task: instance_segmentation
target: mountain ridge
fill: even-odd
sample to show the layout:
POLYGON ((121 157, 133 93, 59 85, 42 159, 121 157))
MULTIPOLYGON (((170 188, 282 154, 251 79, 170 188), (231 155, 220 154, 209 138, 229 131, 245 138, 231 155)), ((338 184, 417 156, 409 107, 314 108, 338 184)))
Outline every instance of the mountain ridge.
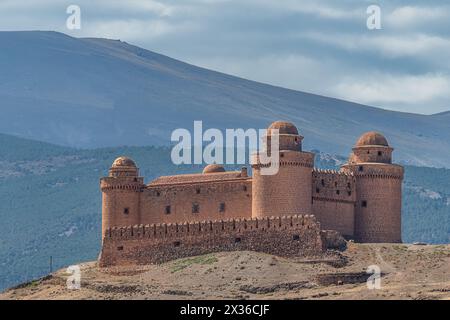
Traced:
POLYGON ((116 40, 89 38, 74 38, 59 32, 29 32, 0 32, 0 98, 4 115, 0 120, 0 132, 72 147, 86 148, 113 147, 123 145, 170 145, 170 133, 177 128, 192 128, 194 120, 203 120, 205 128, 265 128, 273 121, 281 119, 294 122, 304 137, 305 149, 319 149, 329 153, 347 155, 357 138, 365 131, 376 130, 384 133, 394 148, 397 161, 408 164, 450 168, 450 125, 447 114, 425 115, 397 112, 260 83, 202 68, 116 40))

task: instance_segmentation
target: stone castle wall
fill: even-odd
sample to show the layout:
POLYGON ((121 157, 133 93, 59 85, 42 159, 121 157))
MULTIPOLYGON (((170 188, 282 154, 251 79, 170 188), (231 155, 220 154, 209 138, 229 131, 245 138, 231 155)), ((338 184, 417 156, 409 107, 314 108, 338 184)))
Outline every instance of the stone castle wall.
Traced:
POLYGON ((320 254, 324 249, 320 225, 313 216, 296 216, 274 217, 259 219, 234 219, 222 221, 209 221, 194 223, 140 225, 131 227, 111 228, 106 230, 99 261, 101 266, 160 263, 179 258, 222 251, 250 250, 287 257, 295 257, 314 256, 320 254))
POLYGON ((355 165, 347 165, 343 166, 343 170, 347 172, 353 172, 356 179, 356 193, 357 195, 355 209, 355 239, 360 242, 369 242, 373 243, 382 242, 391 242, 389 243, 401 242, 401 206, 403 170, 401 166, 390 164, 359 164, 355 165))
POLYGON ((102 200, 102 238, 106 229, 115 226, 121 226, 132 225, 140 223, 140 197, 143 184, 143 178, 129 177, 122 177, 118 178, 112 177, 106 177, 101 180, 102 200))
POLYGON ((349 159, 349 163, 365 163, 369 162, 374 163, 383 163, 390 164, 392 160, 392 153, 393 149, 389 147, 383 146, 362 146, 354 148, 352 153, 349 159))
POLYGON ((186 221, 194 222, 208 220, 224 220, 234 218, 251 218, 252 188, 251 179, 242 179, 237 181, 202 183, 185 185, 149 186, 142 192, 140 208, 141 214, 140 224, 171 223, 186 221), (197 206, 198 212, 193 212, 193 205, 197 206))
POLYGON ((259 164, 257 159, 253 167, 252 217, 257 217, 280 216, 298 214, 304 214, 308 215, 312 213, 311 206, 311 195, 312 173, 314 158, 314 154, 307 152, 285 151, 280 151, 280 166, 277 174, 273 175, 262 175, 260 169, 263 165, 259 164))
POLYGON ((322 229, 329 230, 336 230, 345 236, 352 237, 354 234, 354 219, 356 196, 356 180, 352 173, 345 173, 332 170, 324 170, 316 169, 313 171, 312 186, 312 212, 321 223, 322 229))

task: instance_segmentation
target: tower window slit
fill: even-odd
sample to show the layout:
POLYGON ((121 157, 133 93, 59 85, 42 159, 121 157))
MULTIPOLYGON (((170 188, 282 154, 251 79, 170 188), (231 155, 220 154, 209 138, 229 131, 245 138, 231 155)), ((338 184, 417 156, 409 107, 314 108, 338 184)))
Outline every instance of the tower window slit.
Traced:
POLYGON ((200 208, 199 204, 193 204, 192 207, 192 213, 199 213, 200 209, 200 208))

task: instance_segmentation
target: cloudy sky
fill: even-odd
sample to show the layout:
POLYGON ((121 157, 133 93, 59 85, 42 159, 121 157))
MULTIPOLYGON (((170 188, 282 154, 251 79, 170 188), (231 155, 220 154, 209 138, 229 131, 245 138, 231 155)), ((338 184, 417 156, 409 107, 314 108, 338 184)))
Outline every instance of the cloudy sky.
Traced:
POLYGON ((428 114, 450 110, 450 2, 437 0, 419 1, 392 0, 386 1, 340 0, 175 0, 32 0, 26 1, 0 0, 0 30, 56 30, 78 37, 103 37, 122 40, 197 65, 262 82, 395 110, 428 114), (73 3, 81 8, 81 30, 70 31, 66 27, 66 8, 73 3), (367 7, 375 3, 381 7, 381 30, 369 30, 366 25, 367 7))

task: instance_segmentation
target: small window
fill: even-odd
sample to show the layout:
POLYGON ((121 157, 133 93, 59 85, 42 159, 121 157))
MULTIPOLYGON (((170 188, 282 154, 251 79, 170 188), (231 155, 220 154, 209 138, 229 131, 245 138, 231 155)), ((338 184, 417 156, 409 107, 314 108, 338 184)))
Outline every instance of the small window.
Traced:
POLYGON ((351 196, 352 194, 352 192, 350 191, 348 191, 348 196, 351 196))
POLYGON ((335 185, 336 188, 338 185, 337 180, 334 185, 335 185))
POLYGON ((127 215, 128 215, 130 211, 129 208, 124 208, 123 213, 127 215))
POLYGON ((247 191, 247 186, 243 186, 243 190, 246 191, 247 191))
POLYGON ((293 237, 293 241, 299 241, 300 240, 300 236, 298 234, 294 234, 293 237))
POLYGON ((122 251, 123 250, 123 246, 118 246, 117 249, 118 251, 122 251))
POLYGON ((380 151, 378 151, 378 156, 382 156, 382 152, 380 151))
POLYGON ((282 153, 280 153, 280 157, 283 158, 284 156, 284 154, 282 153))
POLYGON ((171 214, 171 206, 169 205, 165 207, 165 214, 171 214))
POLYGON ((235 243, 240 243, 241 242, 241 238, 240 237, 236 237, 238 238, 235 238, 235 243))
POLYGON ((198 187, 196 190, 197 195, 198 193, 199 195, 201 191, 198 187))
POLYGON ((359 170, 361 173, 364 169, 363 166, 359 166, 359 170))
POLYGON ((336 194, 339 195, 340 195, 340 190, 336 190, 336 194))
POLYGON ((225 212, 225 207, 226 209, 225 205, 226 204, 222 202, 221 204, 220 202, 219 208, 219 212, 225 212))
POLYGON ((174 247, 178 247, 182 244, 181 243, 180 241, 176 241, 173 243, 174 247))
POLYGON ((361 203, 362 208, 363 207, 367 207, 367 201, 363 200, 361 203))
POLYGON ((347 187, 350 188, 351 188, 351 183, 347 183, 347 187))
POLYGON ((321 181, 321 185, 324 186, 325 186, 325 182, 323 178, 321 181))
POLYGON ((320 193, 320 189, 318 188, 316 188, 316 193, 320 193))
POLYGON ((370 151, 368 149, 367 154, 370 154, 370 151))
POLYGON ((160 196, 160 192, 158 190, 156 193, 157 198, 158 197, 160 196))
POLYGON ((200 209, 199 204, 193 204, 192 207, 192 213, 199 213, 200 209))

